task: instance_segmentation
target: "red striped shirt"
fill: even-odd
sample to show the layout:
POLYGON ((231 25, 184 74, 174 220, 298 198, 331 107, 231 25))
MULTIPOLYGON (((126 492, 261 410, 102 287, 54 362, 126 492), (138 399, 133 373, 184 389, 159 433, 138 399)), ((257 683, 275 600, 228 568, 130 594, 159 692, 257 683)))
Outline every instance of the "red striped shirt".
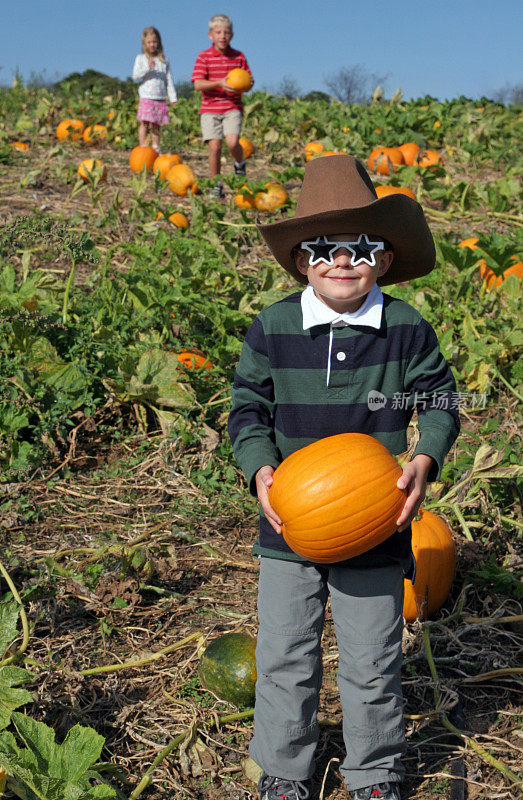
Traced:
MULTIPOLYGON (((201 79, 214 81, 224 78, 233 68, 241 68, 246 70, 253 76, 243 53, 230 47, 223 53, 219 52, 213 44, 210 48, 201 52, 197 57, 190 81, 201 79)), ((202 91, 202 101, 199 113, 210 113, 219 114, 236 109, 243 110, 241 94, 229 94, 220 88, 202 91)))

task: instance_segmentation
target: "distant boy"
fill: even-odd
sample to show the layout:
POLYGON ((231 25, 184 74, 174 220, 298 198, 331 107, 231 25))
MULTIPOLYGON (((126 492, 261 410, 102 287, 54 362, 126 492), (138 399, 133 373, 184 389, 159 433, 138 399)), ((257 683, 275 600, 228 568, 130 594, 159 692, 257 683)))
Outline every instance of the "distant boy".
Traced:
POLYGON ((260 533, 253 552, 260 557, 258 601, 257 680, 251 757, 263 770, 258 787, 260 800, 307 800, 319 733, 317 714, 322 673, 321 641, 326 604, 329 594, 339 653, 338 684, 343 714, 343 732, 346 755, 339 769, 354 800, 399 800, 404 769, 401 758, 406 748, 401 679, 404 577, 414 578, 410 526, 425 495, 427 481, 435 480, 460 427, 454 402, 455 380, 440 351, 435 331, 411 305, 381 292, 380 285, 406 281, 426 275, 435 265, 435 246, 421 207, 416 201, 398 193, 378 199, 373 184, 361 163, 347 154, 313 159, 307 166, 294 218, 257 226, 279 264, 306 287, 263 310, 247 331, 234 382, 229 430, 237 460, 261 506, 260 533), (315 565, 292 552, 281 534, 281 522, 269 503, 268 491, 274 470, 288 455, 318 439, 349 431, 373 435, 395 455, 407 449, 406 431, 415 407, 418 414, 419 441, 397 484, 408 496, 397 521, 398 530, 388 539, 364 554, 340 563, 315 565), (371 401, 379 391, 383 400, 378 409, 371 401))
MULTIPOLYGON (((196 91, 202 91, 202 101, 200 109, 202 134, 204 142, 208 142, 210 178, 220 176, 221 158, 221 140, 225 137, 225 142, 234 160, 234 170, 236 175, 246 175, 246 168, 243 150, 239 140, 241 129, 243 107, 241 95, 224 81, 227 75, 233 68, 241 68, 247 70, 253 84, 251 71, 243 53, 230 47, 233 31, 232 20, 227 16, 219 14, 211 18, 209 24, 209 38, 212 42, 211 47, 201 52, 197 57, 191 78, 196 91)), ((214 196, 218 198, 223 197, 223 184, 220 179, 214 188, 214 196)))

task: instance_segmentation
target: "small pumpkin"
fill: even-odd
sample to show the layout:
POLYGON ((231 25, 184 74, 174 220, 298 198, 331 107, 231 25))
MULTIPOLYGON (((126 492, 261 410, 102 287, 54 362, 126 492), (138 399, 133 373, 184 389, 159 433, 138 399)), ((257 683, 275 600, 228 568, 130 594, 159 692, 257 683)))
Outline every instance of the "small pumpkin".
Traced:
POLYGON ((478 237, 471 237, 463 240, 458 244, 458 247, 463 248, 467 248, 473 250, 477 250, 478 248, 477 244, 479 240, 478 237))
POLYGON ((410 166, 414 165, 417 156, 420 150, 420 146, 413 142, 410 142, 399 145, 397 149, 402 153, 404 159, 404 163, 410 166))
POLYGON ((254 146, 252 142, 248 138, 244 137, 239 137, 239 143, 242 147, 244 158, 246 159, 250 158, 254 151, 254 146))
POLYGON ((285 540, 294 552, 315 563, 336 563, 365 552, 388 538, 397 528, 396 521, 405 503, 406 492, 397 488, 396 484, 403 471, 395 458, 380 441, 369 435, 357 433, 344 433, 321 439, 291 454, 276 469, 269 492, 269 502, 282 521, 282 533, 285 540))
POLYGON ((158 173, 161 179, 165 180, 168 172, 172 166, 182 163, 182 159, 177 155, 168 153, 157 156, 153 164, 152 170, 154 174, 158 173))
POLYGON ((235 195, 235 203, 237 207, 245 209, 250 210, 255 208, 255 197, 252 191, 244 184, 235 195))
POLYGON ((189 369, 199 369, 203 368, 209 370, 213 368, 213 365, 208 358, 202 351, 195 349, 187 350, 189 349, 183 349, 177 353, 178 361, 185 367, 189 369))
POLYGON ((168 218, 170 222, 180 229, 185 229, 189 227, 189 223, 187 217, 181 212, 175 212, 170 214, 168 218))
POLYGON ((62 121, 57 125, 56 134, 57 138, 61 141, 69 140, 71 141, 75 141, 79 139, 83 133, 84 129, 84 123, 78 119, 67 119, 62 121))
POLYGON ((251 76, 247 70, 240 68, 234 68, 227 74, 226 79, 227 85, 234 89, 236 92, 241 93, 248 91, 251 85, 251 76))
POLYGON ((395 170, 396 166, 404 163, 403 155, 399 149, 390 147, 379 147, 373 149, 369 156, 368 163, 369 169, 378 173, 386 175, 395 170))
POLYGON ((193 187, 197 188, 195 175, 191 168, 186 164, 180 163, 182 164, 176 164, 170 168, 166 175, 166 179, 172 192, 180 196, 186 196, 189 190, 196 193, 193 187))
POLYGON ((151 172, 154 163, 158 155, 157 151, 154 148, 145 146, 136 146, 131 151, 129 157, 129 165, 132 171, 139 174, 145 166, 147 172, 151 172))
POLYGON ((100 173, 99 181, 102 182, 107 179, 107 171, 106 167, 100 159, 94 159, 90 158, 82 161, 77 170, 78 175, 86 182, 88 182, 90 176, 95 177, 95 173, 100 173))
POLYGON ((415 164, 420 167, 425 168, 429 168, 432 172, 438 163, 443 163, 443 160, 439 151, 424 149, 426 150, 420 150, 415 160, 415 164))
POLYGON ((238 706, 242 705, 253 706, 255 697, 256 669, 255 655, 256 639, 246 633, 226 633, 211 641, 201 656, 198 672, 202 686, 212 692, 221 699, 238 706))
POLYGON ((102 124, 96 124, 91 126, 86 127, 83 133, 83 141, 88 144, 92 144, 99 140, 105 139, 107 136, 107 127, 102 124))
POLYGON ((448 596, 453 582, 456 562, 456 549, 450 529, 443 519, 430 511, 420 510, 420 519, 412 521, 412 548, 416 563, 416 578, 413 585, 409 579, 404 581, 404 594, 403 616, 409 623, 419 618, 423 620, 431 616, 441 608, 448 596))
POLYGON ((11 141, 13 142, 9 142, 9 144, 12 148, 22 152, 25 152, 29 150, 29 144, 19 141, 11 141))
POLYGON ((282 185, 276 182, 267 182, 265 185, 265 191, 260 191, 255 194, 255 205, 257 210, 264 211, 272 211, 284 205, 288 202, 289 198, 287 191, 282 185))
POLYGON ((305 161, 307 162, 311 160, 322 153, 326 150, 324 144, 318 141, 311 141, 305 145, 304 149, 305 153, 305 161))
MULTIPOLYGON (((487 290, 497 288, 511 275, 515 275, 516 277, 521 279, 523 276, 523 261, 517 260, 502 272, 504 273, 497 275, 487 264, 484 258, 479 261, 479 276, 486 284, 487 290)), ((512 257, 517 259, 517 256, 512 257)))
POLYGON ((413 199, 417 199, 414 193, 409 187, 398 187, 390 185, 377 185, 375 187, 376 193, 379 198, 389 195, 398 193, 403 194, 413 199))

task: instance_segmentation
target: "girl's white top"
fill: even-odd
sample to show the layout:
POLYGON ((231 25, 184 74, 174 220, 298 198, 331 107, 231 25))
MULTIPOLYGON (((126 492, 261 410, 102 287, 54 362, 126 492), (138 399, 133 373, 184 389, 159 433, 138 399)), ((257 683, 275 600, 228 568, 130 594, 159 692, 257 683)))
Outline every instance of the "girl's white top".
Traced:
POLYGON ((163 61, 155 56, 154 60, 154 66, 151 70, 149 66, 149 57, 144 54, 140 54, 136 56, 132 76, 134 81, 139 83, 139 97, 154 100, 165 100, 168 95, 169 100, 172 104, 177 101, 177 95, 168 60, 163 61))

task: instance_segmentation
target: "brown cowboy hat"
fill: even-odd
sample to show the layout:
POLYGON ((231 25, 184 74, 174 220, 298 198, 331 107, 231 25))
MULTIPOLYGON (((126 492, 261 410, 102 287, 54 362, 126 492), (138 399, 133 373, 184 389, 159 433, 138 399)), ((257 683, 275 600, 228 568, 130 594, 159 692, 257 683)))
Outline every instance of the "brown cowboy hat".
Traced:
POLYGON ((421 206, 418 202, 402 194, 391 194, 378 199, 372 182, 361 162, 348 154, 316 158, 306 165, 304 179, 294 217, 270 224, 257 224, 258 229, 278 262, 301 283, 307 284, 307 277, 297 270, 292 251, 301 241, 313 239, 321 235, 333 235, 347 233, 367 233, 387 239, 393 247, 394 258, 389 270, 377 281, 382 285, 397 283, 425 275, 433 269, 435 262, 435 245, 421 206))

